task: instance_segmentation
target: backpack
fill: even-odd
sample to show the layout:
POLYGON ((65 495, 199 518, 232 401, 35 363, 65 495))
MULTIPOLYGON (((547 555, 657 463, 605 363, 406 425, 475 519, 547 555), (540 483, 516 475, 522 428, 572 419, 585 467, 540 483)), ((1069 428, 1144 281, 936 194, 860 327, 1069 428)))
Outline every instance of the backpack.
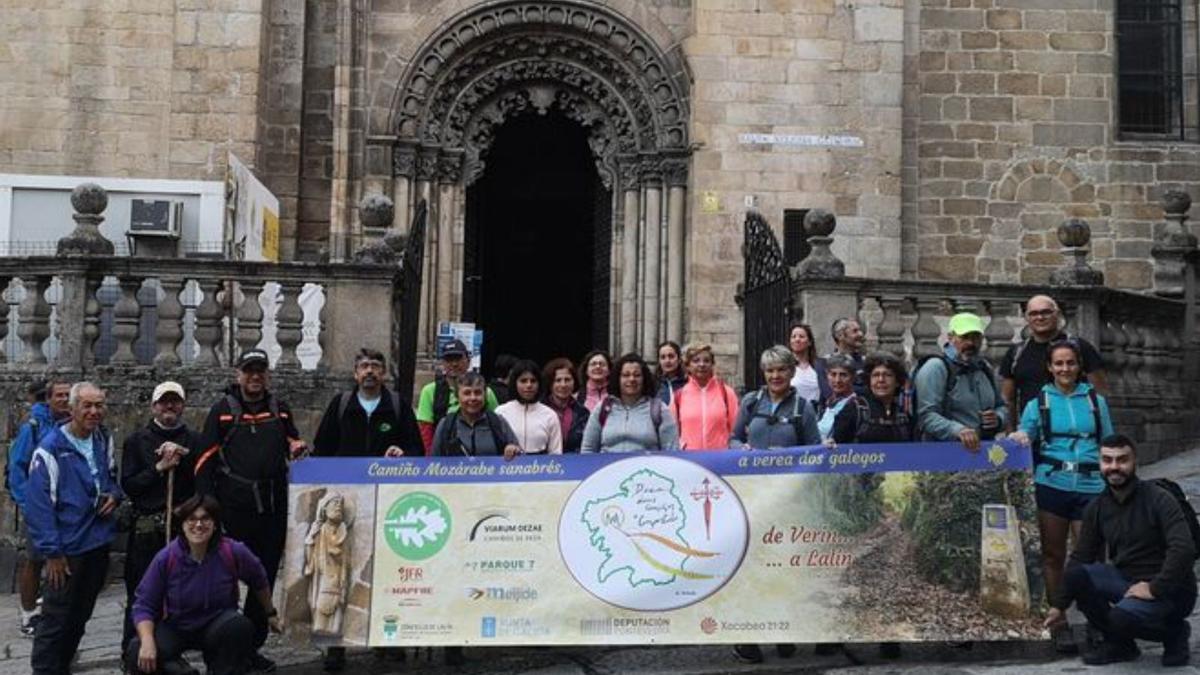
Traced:
MULTIPOLYGON (((915 415, 918 398, 916 383, 917 376, 923 366, 931 360, 938 359, 942 360, 946 367, 947 374, 944 389, 944 396, 950 395, 957 384, 959 365, 949 359, 942 353, 921 356, 908 379, 909 384, 907 396, 910 404, 903 406, 915 415)), ((994 400, 997 404, 1003 403, 1003 399, 997 385, 995 372, 990 363, 985 359, 980 359, 980 367, 987 376, 987 380, 992 389, 994 400)), ((917 434, 921 433, 918 420, 917 434)), ((944 405, 939 405, 940 409, 944 410, 944 405)))
POLYGON ((440 376, 435 379, 435 385, 433 399, 433 424, 437 424, 442 419, 447 416, 450 405, 450 400, 451 388, 445 376, 440 376))
POLYGON ((880 418, 872 418, 870 412, 870 406, 865 397, 856 393, 852 398, 856 409, 857 426, 855 432, 855 439, 862 438, 867 430, 872 426, 908 427, 911 432, 911 416, 902 401, 894 421, 882 422, 880 418))
MULTIPOLYGON (((222 536, 218 543, 218 554, 225 567, 234 577, 234 581, 232 594, 234 607, 237 606, 239 598, 238 582, 240 578, 239 568, 229 539, 222 536)), ((165 574, 164 585, 179 562, 178 548, 173 542, 167 546, 167 557, 165 563, 165 574)), ((167 619, 167 599, 164 591, 163 608, 163 620, 167 619)))
POLYGON ((1053 432, 1050 417, 1049 397, 1044 389, 1039 393, 1038 404, 1039 417, 1041 422, 1041 441, 1035 451, 1035 462, 1037 461, 1040 447, 1048 443, 1051 438, 1056 437, 1086 438, 1090 436, 1099 441, 1103 433, 1101 414, 1097 392, 1093 389, 1088 390, 1088 400, 1094 423, 1094 434, 1062 433, 1053 432))
MULTIPOLYGON (((650 398, 650 416, 655 432, 657 445, 661 445, 661 437, 659 432, 663 417, 663 402, 655 395, 650 398)), ((601 404, 598 414, 598 420, 602 432, 611 413, 616 401, 615 397, 607 395, 601 404)))
MULTIPOLYGON (((802 399, 798 392, 793 392, 793 408, 791 418, 782 418, 778 421, 789 422, 792 424, 796 437, 799 441, 803 439, 803 412, 800 407, 802 399)), ((756 411, 758 405, 766 391, 766 386, 753 392, 747 402, 748 406, 747 411, 750 415, 750 419, 757 417, 776 417, 773 415, 764 415, 756 411)))
POLYGON ((1177 483, 1169 479, 1159 478, 1151 482, 1169 493, 1178 503, 1186 519, 1192 538, 1195 558, 1200 560, 1200 521, 1195 510, 1186 495, 1177 483))
MULTIPOLYGON (((32 440, 32 447, 36 449, 41 439, 40 421, 31 413, 26 420, 20 424, 28 424, 31 426, 32 440)), ((12 493, 10 481, 10 474, 6 465, 4 473, 4 489, 11 495, 12 493)), ((18 425, 16 434, 10 431, 9 435, 14 441, 19 432, 20 425, 18 425)), ((25 467, 24 474, 28 475, 28 467, 25 467)), ((11 449, 11 442, 8 447, 11 449)), ((11 461, 11 455, 8 460, 11 461)))
MULTIPOLYGON (((357 390, 351 390, 340 394, 338 409, 338 414, 339 428, 344 418, 350 402, 357 394, 357 390)), ((393 411, 399 415, 402 403, 399 395, 397 391, 388 390, 389 398, 393 407, 393 411)))
MULTIPOLYGON (((494 412, 485 410, 484 412, 493 441, 498 451, 502 454, 506 444, 499 431, 501 418, 494 412)), ((457 421, 459 415, 457 411, 447 415, 441 430, 439 446, 445 450, 450 442, 454 440, 457 421)), ((463 455, 470 456, 465 447, 462 447, 459 443, 463 455)))

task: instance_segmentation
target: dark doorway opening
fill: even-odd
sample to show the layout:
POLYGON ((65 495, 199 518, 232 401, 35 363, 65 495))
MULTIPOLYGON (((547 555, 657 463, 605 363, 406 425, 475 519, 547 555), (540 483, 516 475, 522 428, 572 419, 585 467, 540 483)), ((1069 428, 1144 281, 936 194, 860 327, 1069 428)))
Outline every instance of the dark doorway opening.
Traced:
POLYGON ((589 348, 607 346, 611 225, 611 194, 600 182, 584 128, 554 112, 509 120, 498 130, 487 156, 485 174, 468 189, 465 227, 463 317, 484 331, 483 370, 490 374, 494 358, 503 352, 542 363, 561 355, 577 361, 589 348))

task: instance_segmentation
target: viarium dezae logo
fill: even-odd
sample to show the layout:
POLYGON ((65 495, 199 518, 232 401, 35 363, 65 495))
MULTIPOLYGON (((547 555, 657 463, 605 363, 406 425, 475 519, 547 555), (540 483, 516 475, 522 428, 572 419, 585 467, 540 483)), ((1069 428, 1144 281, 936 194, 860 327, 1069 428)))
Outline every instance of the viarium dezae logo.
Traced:
POLYGON ((383 523, 385 540, 392 551, 402 558, 414 561, 425 560, 437 554, 445 545, 450 537, 452 521, 450 508, 437 496, 424 492, 413 492, 399 496, 387 511, 383 523))

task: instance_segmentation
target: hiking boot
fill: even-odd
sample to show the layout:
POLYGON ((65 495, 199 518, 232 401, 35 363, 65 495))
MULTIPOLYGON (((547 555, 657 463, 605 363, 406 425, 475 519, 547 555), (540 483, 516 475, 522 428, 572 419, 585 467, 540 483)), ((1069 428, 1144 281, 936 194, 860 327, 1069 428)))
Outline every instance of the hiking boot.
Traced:
POLYGON ((1051 634, 1051 639, 1053 643, 1055 650, 1058 654, 1070 655, 1079 654, 1079 649, 1074 638, 1074 634, 1072 628, 1068 625, 1064 624, 1053 630, 1051 634))
POLYGON ((818 656, 825 656, 837 654, 841 646, 840 643, 817 643, 814 648, 814 654, 818 656))
POLYGON ((764 662, 764 656, 760 647, 754 644, 739 644, 733 646, 733 652, 736 658, 744 663, 757 664, 764 662))
POLYGON ((879 653, 882 658, 890 660, 901 658, 901 647, 899 642, 884 642, 879 644, 879 653))
POLYGON ((1140 657, 1140 651, 1134 642, 1130 641, 1105 641, 1083 656, 1083 663, 1090 665, 1104 665, 1114 663, 1132 661, 1140 657))
POLYGON ((323 662, 323 670, 326 672, 339 672, 343 670, 346 664, 345 649, 340 647, 329 647, 326 653, 323 662))
POLYGON ((1186 619, 1181 621, 1176 629, 1172 631, 1163 642, 1164 648, 1161 661, 1163 667, 1177 667, 1187 665, 1190 659, 1190 648, 1189 641, 1191 630, 1190 625, 1186 619))
POLYGON ((797 649, 794 644, 786 643, 788 644, 777 644, 776 649, 777 655, 781 658, 788 659, 793 657, 796 653, 797 649))
POLYGON ((270 673, 275 672, 277 667, 274 661, 266 657, 259 652, 256 652, 249 658, 248 667, 249 672, 270 673))

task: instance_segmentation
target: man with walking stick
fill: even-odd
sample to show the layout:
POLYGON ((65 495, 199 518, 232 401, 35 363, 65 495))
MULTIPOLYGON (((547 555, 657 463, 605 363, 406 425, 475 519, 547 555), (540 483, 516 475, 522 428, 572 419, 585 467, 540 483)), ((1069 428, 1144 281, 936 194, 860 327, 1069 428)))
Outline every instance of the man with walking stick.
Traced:
POLYGON ((125 571, 127 595, 125 622, 122 640, 122 653, 136 634, 129 613, 137 586, 155 555, 171 537, 171 509, 194 494, 194 464, 202 445, 199 434, 187 427, 182 418, 185 402, 185 393, 181 384, 165 380, 154 389, 151 402, 152 418, 146 426, 130 434, 124 442, 121 478, 122 488, 131 500, 135 515, 134 524, 129 534, 125 571))

